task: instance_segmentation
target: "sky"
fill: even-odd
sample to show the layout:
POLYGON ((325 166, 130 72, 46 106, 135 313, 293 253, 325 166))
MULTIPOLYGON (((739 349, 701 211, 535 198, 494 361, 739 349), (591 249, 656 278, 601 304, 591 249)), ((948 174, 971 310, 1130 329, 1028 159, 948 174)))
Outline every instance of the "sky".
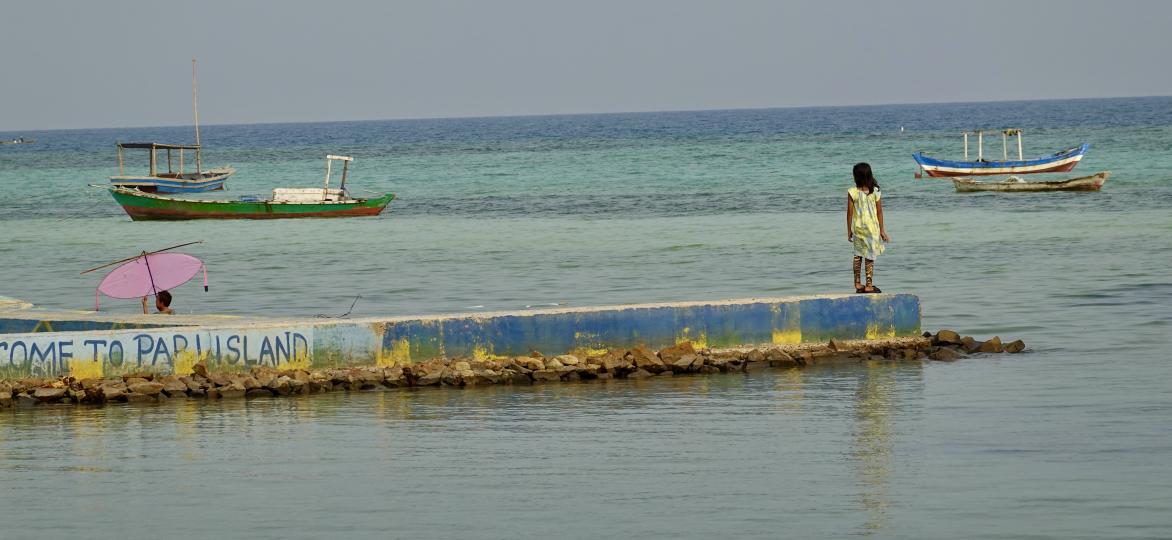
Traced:
POLYGON ((183 125, 191 123, 191 57, 198 57, 200 123, 219 124, 684 110, 1172 95, 1172 70, 1167 57, 1172 51, 1172 1, 859 1, 455 0, 286 0, 282 2, 203 0, 193 2, 4 0, 0 14, 0 131, 47 129, 183 125))

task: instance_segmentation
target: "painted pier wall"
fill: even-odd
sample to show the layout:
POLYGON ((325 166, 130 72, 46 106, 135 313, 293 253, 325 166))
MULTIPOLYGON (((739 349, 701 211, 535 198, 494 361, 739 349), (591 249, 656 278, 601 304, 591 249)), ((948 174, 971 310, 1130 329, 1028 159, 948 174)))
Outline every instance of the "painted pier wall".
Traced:
MULTIPOLYGON (((910 336, 920 332, 921 308, 918 297, 907 294, 855 294, 630 305, 430 316, 350 319, 264 320, 247 319, 155 328, 130 322, 123 327, 86 327, 84 321, 50 325, 52 331, 0 333, 0 378, 73 376, 80 379, 112 376, 134 372, 188 373, 196 362, 205 362, 210 370, 236 371, 264 364, 280 369, 402 365, 440 357, 502 357, 524 355, 536 350, 548 355, 574 352, 587 354, 642 345, 655 349, 686 341, 712 348, 754 344, 790 344, 841 339, 873 339, 910 336)), ((7 322, 6 329, 37 328, 35 317, 29 323, 7 322)), ((10 321, 21 317, 18 311, 2 316, 10 321)))

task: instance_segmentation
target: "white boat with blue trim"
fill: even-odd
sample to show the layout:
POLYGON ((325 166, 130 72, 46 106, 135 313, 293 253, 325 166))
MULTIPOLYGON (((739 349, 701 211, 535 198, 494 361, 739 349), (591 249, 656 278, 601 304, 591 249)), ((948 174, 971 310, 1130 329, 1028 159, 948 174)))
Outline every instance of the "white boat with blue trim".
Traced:
POLYGON ((912 155, 919 167, 915 177, 919 179, 923 173, 931 177, 945 177, 1047 173, 1072 171, 1082 159, 1090 146, 1086 143, 1060 151, 1051 155, 1030 159, 1024 159, 1020 129, 1006 129, 1001 131, 1003 142, 1003 155, 1001 160, 986 159, 983 146, 983 131, 963 132, 964 142, 964 161, 945 160, 930 157, 923 152, 917 152, 912 155), (977 161, 969 161, 969 136, 975 134, 977 141, 977 161), (1012 136, 1017 136, 1017 160, 1010 160, 1008 139, 1012 136))
POLYGON ((197 144, 193 145, 175 145, 150 142, 151 143, 117 143, 119 175, 110 177, 111 184, 118 187, 137 189, 144 192, 161 193, 184 193, 223 190, 225 181, 236 171, 231 167, 227 166, 204 170, 201 163, 201 146, 197 144), (149 172, 145 175, 126 175, 124 165, 124 149, 144 149, 149 151, 149 172), (194 151, 194 171, 185 171, 185 151, 194 151), (162 172, 159 160, 159 150, 166 151, 166 172, 162 172))

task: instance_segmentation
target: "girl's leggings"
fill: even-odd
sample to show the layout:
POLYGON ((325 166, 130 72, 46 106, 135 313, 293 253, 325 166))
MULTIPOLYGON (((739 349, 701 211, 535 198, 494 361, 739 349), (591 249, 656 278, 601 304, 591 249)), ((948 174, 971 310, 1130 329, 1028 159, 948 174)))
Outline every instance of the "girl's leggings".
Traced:
MULTIPOLYGON (((874 267, 874 260, 870 259, 865 259, 866 285, 870 287, 873 283, 874 267)), ((861 267, 864 260, 864 257, 855 256, 853 259, 853 271, 855 283, 860 283, 860 279, 861 267)))

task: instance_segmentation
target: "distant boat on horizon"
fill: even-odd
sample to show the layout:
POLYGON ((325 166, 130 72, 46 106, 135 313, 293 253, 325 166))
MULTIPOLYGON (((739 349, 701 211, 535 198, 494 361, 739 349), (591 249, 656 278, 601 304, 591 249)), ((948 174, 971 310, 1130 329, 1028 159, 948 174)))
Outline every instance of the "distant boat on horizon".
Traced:
POLYGON ((14 139, 10 139, 0 140, 0 144, 29 144, 36 143, 36 139, 23 137, 19 137, 14 139))

